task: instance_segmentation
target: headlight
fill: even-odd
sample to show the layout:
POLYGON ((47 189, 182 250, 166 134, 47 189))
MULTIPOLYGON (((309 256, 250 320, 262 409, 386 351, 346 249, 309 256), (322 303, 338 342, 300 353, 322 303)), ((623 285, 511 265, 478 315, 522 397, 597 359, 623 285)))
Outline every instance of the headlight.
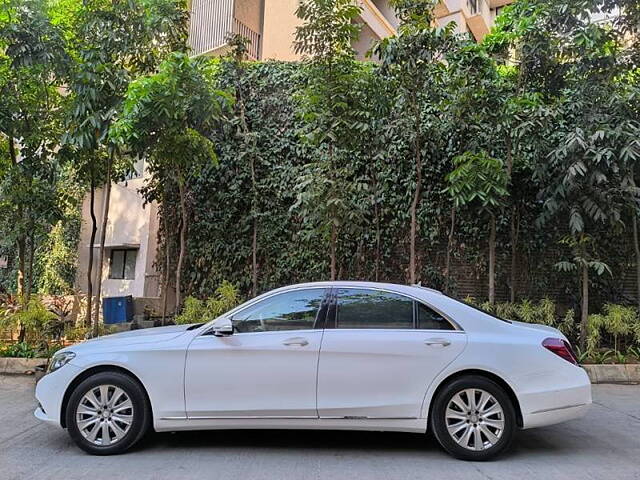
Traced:
POLYGON ((59 352, 54 355, 48 365, 47 374, 55 371, 62 367, 70 361, 77 356, 72 352, 59 352))

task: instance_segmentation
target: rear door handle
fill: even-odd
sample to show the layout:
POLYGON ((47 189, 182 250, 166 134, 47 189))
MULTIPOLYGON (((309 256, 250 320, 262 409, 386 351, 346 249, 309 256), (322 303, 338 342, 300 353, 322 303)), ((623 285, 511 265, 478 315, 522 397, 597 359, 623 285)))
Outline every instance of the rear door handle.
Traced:
POLYGON ((292 337, 294 338, 290 338, 283 341, 283 345, 288 346, 305 346, 309 344, 309 343, 305 338, 299 337, 292 337))
POLYGON ((444 347, 448 346, 452 343, 451 342, 445 339, 441 338, 431 338, 424 341, 425 345, 430 346, 440 346, 444 347))

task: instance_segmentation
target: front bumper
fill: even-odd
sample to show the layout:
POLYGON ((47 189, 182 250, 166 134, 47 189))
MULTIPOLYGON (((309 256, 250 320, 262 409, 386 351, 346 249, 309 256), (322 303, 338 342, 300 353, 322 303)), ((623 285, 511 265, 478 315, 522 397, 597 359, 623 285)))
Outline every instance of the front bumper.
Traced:
POLYGON ((62 402, 66 391, 71 382, 81 372, 80 368, 69 363, 52 373, 46 375, 39 380, 36 386, 35 393, 35 397, 39 404, 34 413, 37 419, 60 426, 62 402))

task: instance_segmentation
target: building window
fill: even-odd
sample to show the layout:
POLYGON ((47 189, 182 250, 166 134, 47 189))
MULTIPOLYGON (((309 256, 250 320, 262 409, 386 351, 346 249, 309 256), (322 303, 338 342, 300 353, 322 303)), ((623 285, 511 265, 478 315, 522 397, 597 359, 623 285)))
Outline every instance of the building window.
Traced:
POLYGON ((136 249, 111 249, 109 279, 118 279, 131 280, 135 278, 135 269, 138 250, 136 249))

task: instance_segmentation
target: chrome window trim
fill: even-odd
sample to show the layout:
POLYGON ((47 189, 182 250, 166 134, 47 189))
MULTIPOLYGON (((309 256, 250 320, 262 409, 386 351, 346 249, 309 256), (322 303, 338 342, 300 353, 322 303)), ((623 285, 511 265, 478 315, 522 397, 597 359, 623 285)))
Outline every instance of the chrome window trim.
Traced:
MULTIPOLYGON (((238 313, 246 309, 251 307, 260 301, 266 300, 276 295, 299 290, 315 290, 320 289, 328 291, 344 288, 361 289, 385 292, 404 296, 422 304, 438 313, 455 328, 452 330, 438 330, 414 329, 426 332, 465 332, 458 322, 454 320, 440 309, 432 305, 423 299, 417 296, 387 288, 374 286, 355 286, 352 284, 342 284, 338 281, 320 285, 314 286, 304 285, 300 285, 288 287, 271 292, 258 296, 244 304, 235 308, 206 324, 202 326, 200 331, 196 337, 211 334, 213 324, 220 318, 227 317, 231 318, 238 313)), ((425 287, 413 286, 408 286, 408 288, 417 288, 442 294, 439 292, 425 287)), ((249 333, 269 333, 267 332, 246 332, 237 334, 242 335, 249 333)), ((386 330, 384 329, 374 329, 377 330, 386 330)))

